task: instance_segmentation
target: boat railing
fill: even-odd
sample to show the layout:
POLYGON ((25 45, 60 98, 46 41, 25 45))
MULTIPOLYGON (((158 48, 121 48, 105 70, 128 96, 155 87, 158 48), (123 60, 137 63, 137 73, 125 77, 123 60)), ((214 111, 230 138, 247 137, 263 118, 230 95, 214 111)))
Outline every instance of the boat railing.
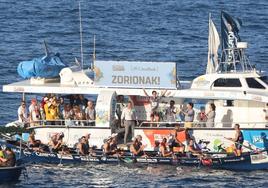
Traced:
POLYGON ((174 122, 170 122, 162 121, 158 122, 144 121, 145 122, 141 122, 138 127, 175 127, 176 125, 181 127, 188 128, 230 128, 234 127, 235 124, 239 124, 241 128, 263 128, 268 127, 268 122, 218 122, 210 123, 197 121, 191 122, 178 121, 174 122))
MULTIPOLYGON (((268 122, 218 122, 210 123, 197 121, 191 122, 178 121, 172 122, 165 121, 155 122, 147 121, 143 121, 139 123, 138 123, 137 127, 168 127, 175 127, 176 125, 182 127, 187 128, 230 128, 234 127, 235 124, 239 124, 242 128, 263 128, 268 127, 268 122)), ((41 126, 60 126, 64 127, 81 126, 92 126, 90 127, 96 126, 95 121, 96 120, 64 120, 58 119, 60 120, 43 120, 31 122, 29 125, 30 127, 41 126)))
POLYGON ((62 127, 67 126, 95 126, 95 120, 71 120, 57 119, 55 120, 45 120, 33 121, 29 123, 30 128, 31 127, 38 126, 51 126, 49 125, 64 126, 62 127))
POLYGON ((253 71, 253 67, 252 67, 248 58, 245 53, 245 49, 247 48, 247 44, 242 42, 240 42, 239 47, 235 48, 231 48, 225 49, 222 51, 221 60, 217 68, 217 72, 223 73, 238 72, 249 72, 253 71))

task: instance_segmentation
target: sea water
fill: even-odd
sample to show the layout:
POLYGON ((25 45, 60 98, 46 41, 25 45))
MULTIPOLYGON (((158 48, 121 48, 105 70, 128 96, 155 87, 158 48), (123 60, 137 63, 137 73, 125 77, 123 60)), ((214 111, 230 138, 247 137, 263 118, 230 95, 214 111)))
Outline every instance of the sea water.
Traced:
MULTIPOLYGON (((262 0, 255 1, 249 0, 240 0, 236 1, 230 0, 221 1, 217 0, 171 0, 167 1, 159 0, 136 0, 132 1, 118 0, 105 1, 101 0, 81 1, 84 47, 84 68, 89 67, 92 59, 93 47, 93 36, 96 35, 96 56, 98 60, 163 61, 173 61, 177 63, 179 80, 190 80, 205 72, 207 59, 208 15, 212 12, 212 18, 220 32, 220 11, 224 10, 233 16, 242 19, 243 25, 240 31, 241 40, 249 43, 249 49, 246 50, 252 64, 263 71, 268 71, 268 0, 262 0)), ((43 40, 46 40, 52 50, 60 53, 63 61, 70 65, 74 65, 74 57, 80 58, 79 18, 78 7, 78 1, 68 0, 63 1, 59 0, 48 1, 38 0, 33 1, 23 0, 0 0, 0 85, 2 85, 21 80, 16 71, 17 64, 23 60, 27 60, 44 55, 43 40)), ((125 187, 222 187, 237 187, 244 186, 267 187, 267 172, 260 171, 254 172, 238 172, 207 170, 192 168, 180 168, 165 166, 147 166, 139 167, 119 165, 95 165, 89 164, 80 166, 31 165, 27 167, 29 179, 25 181, 22 175, 20 183, 9 185, 11 186, 26 187, 60 187, 64 186, 79 187, 103 186, 112 187, 118 186, 125 187)), ((17 109, 20 104, 21 94, 0 92, 0 126, 17 119, 17 109)), ((28 100, 34 95, 28 96, 28 100)))

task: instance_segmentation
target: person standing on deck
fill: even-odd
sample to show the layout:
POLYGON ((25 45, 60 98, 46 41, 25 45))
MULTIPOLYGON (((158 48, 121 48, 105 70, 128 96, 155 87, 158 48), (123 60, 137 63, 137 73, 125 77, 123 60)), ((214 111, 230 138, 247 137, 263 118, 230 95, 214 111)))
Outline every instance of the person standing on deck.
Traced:
POLYGON ((209 112, 206 114, 207 118, 206 127, 212 127, 216 126, 214 124, 216 114, 215 109, 216 111, 216 107, 214 103, 211 103, 209 106, 209 112))
POLYGON ((175 105, 175 101, 173 100, 170 101, 170 106, 171 107, 167 108, 166 113, 168 123, 169 122, 175 122, 176 120, 176 107, 173 105, 175 105))
POLYGON ((205 112, 205 107, 203 106, 200 107, 200 111, 197 115, 197 119, 196 117, 197 121, 199 121, 199 126, 201 127, 205 127, 206 125, 207 120, 207 116, 205 112))
POLYGON ((121 117, 121 124, 124 125, 125 129, 124 142, 124 144, 126 144, 129 137, 129 134, 131 130, 131 138, 133 137, 134 133, 134 126, 135 128, 137 118, 135 108, 134 110, 133 105, 131 101, 129 101, 126 108, 123 109, 121 117))
POLYGON ((30 126, 40 125, 41 116, 40 111, 40 109, 37 103, 37 101, 34 97, 31 101, 31 105, 29 107, 29 114, 30 126))
POLYGON ((63 117, 65 121, 65 126, 73 126, 74 124, 73 119, 74 113, 70 105, 71 104, 64 104, 64 108, 62 112, 63 117))
POLYGON ((160 120, 160 114, 158 109, 161 98, 164 97, 167 91, 166 89, 164 92, 163 91, 159 97, 156 91, 152 91, 152 96, 147 95, 149 94, 144 90, 146 89, 143 89, 144 93, 147 97, 149 97, 149 100, 151 104, 151 109, 150 116, 151 122, 159 122, 160 120))
POLYGON ((28 122, 28 114, 25 101, 22 101, 20 107, 18 109, 18 121, 24 124, 25 126, 28 122))
POLYGON ((89 126, 95 126, 95 122, 92 121, 95 121, 96 115, 95 109, 94 106, 93 101, 88 101, 87 104, 87 106, 85 110, 85 114, 86 120, 90 121, 88 123, 89 126))
POLYGON ((265 113, 266 127, 268 127, 268 103, 266 103, 266 109, 263 110, 265 113))
POLYGON ((185 127, 192 127, 192 123, 194 119, 195 111, 193 109, 193 105, 194 107, 193 103, 189 102, 187 105, 187 110, 185 111, 181 110, 182 115, 185 117, 185 127))
POLYGON ((124 96, 122 95, 117 95, 116 100, 116 106, 115 115, 116 119, 120 121, 121 120, 122 110, 123 110, 125 106, 124 101, 124 96))
POLYGON ((234 126, 235 132, 235 137, 233 138, 225 138, 232 141, 235 143, 235 154, 236 156, 240 156, 242 152, 242 148, 244 140, 244 137, 242 131, 240 130, 240 126, 239 124, 235 124, 235 128, 234 126))

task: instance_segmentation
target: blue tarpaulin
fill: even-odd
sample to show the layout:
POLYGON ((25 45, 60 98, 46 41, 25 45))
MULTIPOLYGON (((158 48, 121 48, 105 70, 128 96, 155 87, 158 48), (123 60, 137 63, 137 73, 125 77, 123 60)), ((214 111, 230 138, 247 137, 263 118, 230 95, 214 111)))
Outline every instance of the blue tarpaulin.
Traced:
POLYGON ((61 69, 66 67, 66 66, 62 61, 60 57, 59 53, 55 53, 57 54, 50 54, 45 56, 41 58, 35 58, 32 60, 28 61, 24 61, 20 62, 17 68, 17 71, 19 75, 25 79, 27 79, 33 77, 49 78, 58 77, 61 70, 61 69))

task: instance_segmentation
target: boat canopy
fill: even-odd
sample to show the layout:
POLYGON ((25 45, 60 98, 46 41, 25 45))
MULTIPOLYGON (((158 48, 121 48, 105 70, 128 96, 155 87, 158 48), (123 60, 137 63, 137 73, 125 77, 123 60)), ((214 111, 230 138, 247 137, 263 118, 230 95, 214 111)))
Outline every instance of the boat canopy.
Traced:
MULTIPOLYGON (((7 92, 30 93, 38 93, 43 94, 41 93, 70 94, 100 94, 100 92, 105 90, 110 91, 115 91, 119 95, 135 95, 144 96, 144 92, 143 92, 142 88, 108 88, 93 86, 75 86, 63 85, 57 80, 50 80, 49 82, 41 84, 32 84, 30 80, 25 80, 23 81, 17 82, 3 86, 3 92, 7 92)), ((247 91, 246 93, 242 91, 230 90, 212 90, 193 88, 189 88, 191 89, 168 90, 170 93, 169 97, 186 98, 204 99, 235 100, 249 100, 268 103, 268 93, 266 93, 255 91, 247 91)), ((147 89, 148 92, 155 90, 156 89, 147 89)))

